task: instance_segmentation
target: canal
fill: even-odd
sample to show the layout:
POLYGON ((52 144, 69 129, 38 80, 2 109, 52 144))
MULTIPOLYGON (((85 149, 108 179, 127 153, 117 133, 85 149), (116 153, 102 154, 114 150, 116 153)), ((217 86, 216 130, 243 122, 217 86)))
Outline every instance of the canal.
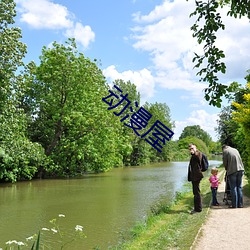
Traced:
MULTIPOLYGON (((146 216, 152 205, 164 198, 171 202, 176 192, 181 190, 183 186, 187 181, 187 168, 188 162, 168 162, 137 167, 117 168, 109 172, 100 174, 88 175, 78 179, 67 179, 37 180, 21 182, 14 184, 1 184, 0 189, 0 248, 6 249, 5 241, 14 240, 25 242, 25 239, 36 233, 43 228, 51 229, 53 226, 49 221, 56 217, 56 222, 60 227, 61 232, 65 241, 72 239, 75 233, 75 226, 79 225, 83 226, 83 231, 87 237, 82 240, 77 240, 67 245, 62 249, 72 249, 76 250, 93 249, 98 246, 101 249, 107 249, 109 246, 116 245, 120 238, 122 233, 129 229, 138 221, 142 221, 146 216)), ((52 245, 54 249, 61 249, 52 244, 60 244, 60 234, 55 232, 42 230, 42 237, 41 241, 45 240, 47 247, 52 245)), ((222 161, 212 160, 209 165, 218 166, 222 161)), ((29 249, 24 247, 20 249, 29 249)))

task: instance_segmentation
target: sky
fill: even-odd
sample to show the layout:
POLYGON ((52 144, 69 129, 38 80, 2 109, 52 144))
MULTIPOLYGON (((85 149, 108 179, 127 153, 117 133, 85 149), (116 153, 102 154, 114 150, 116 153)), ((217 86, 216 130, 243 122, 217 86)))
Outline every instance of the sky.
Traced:
MULTIPOLYGON (((28 52, 24 61, 28 63, 32 60, 39 64, 39 58, 43 46, 51 46, 52 42, 64 43, 70 37, 75 37, 79 51, 92 60, 97 59, 98 66, 110 84, 116 79, 121 79, 134 83, 141 96, 141 105, 146 102, 153 103, 166 103, 170 109, 171 117, 175 124, 173 139, 177 140, 186 126, 199 125, 204 130, 209 133, 213 140, 217 141, 218 137, 214 129, 217 125, 218 115, 221 109, 209 105, 204 99, 204 90, 206 83, 199 82, 199 78, 196 76, 197 70, 193 68, 192 58, 195 52, 201 52, 202 48, 192 36, 190 28, 196 19, 188 17, 195 9, 194 0, 93 0, 89 1, 79 0, 16 0, 17 6, 16 25, 22 29, 22 41, 27 44, 28 52)), ((220 82, 227 84, 236 81, 245 85, 245 77, 250 66, 250 22, 247 18, 237 19, 227 16, 227 7, 220 11, 227 29, 218 33, 217 44, 225 52, 226 58, 227 71, 225 75, 220 75, 220 82)), ((222 105, 229 105, 226 101, 222 105)))

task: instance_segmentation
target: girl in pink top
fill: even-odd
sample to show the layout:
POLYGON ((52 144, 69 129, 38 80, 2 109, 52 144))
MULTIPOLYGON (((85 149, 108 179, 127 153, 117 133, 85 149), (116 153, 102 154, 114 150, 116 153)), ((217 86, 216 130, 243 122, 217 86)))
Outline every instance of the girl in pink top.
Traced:
POLYGON ((219 180, 217 176, 218 172, 218 169, 216 168, 212 168, 211 171, 211 175, 209 179, 210 183, 211 183, 212 199, 212 205, 215 206, 219 206, 219 204, 217 200, 217 193, 218 185, 220 184, 219 180))

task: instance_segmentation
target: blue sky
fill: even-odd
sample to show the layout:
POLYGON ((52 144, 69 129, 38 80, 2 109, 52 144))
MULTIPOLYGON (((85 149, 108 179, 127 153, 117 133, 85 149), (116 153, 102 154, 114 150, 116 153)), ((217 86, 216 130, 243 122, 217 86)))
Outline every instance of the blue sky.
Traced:
MULTIPOLYGON (((146 101, 151 103, 160 102, 165 103, 170 107, 172 120, 175 122, 174 139, 178 139, 184 127, 194 125, 199 125, 211 135, 213 139, 217 140, 214 129, 217 125, 218 114, 220 109, 208 105, 204 98, 203 90, 207 85, 199 82, 192 64, 193 52, 203 51, 192 36, 190 28, 194 20, 189 18, 189 14, 194 10, 194 1, 178 0, 170 1, 164 0, 93 0, 89 1, 71 0, 16 0, 17 10, 16 25, 21 26, 23 37, 22 41, 28 45, 28 53, 25 59, 26 63, 32 60, 38 63, 43 45, 49 46, 53 41, 63 42, 69 37, 75 37, 80 51, 87 57, 91 59, 96 59, 100 62, 99 66, 109 82, 119 78, 134 83, 141 94, 141 104, 146 101)), ((248 18, 236 19, 226 16, 227 9, 222 9, 221 13, 226 26, 226 30, 218 34, 218 46, 224 50, 226 55, 227 73, 219 78, 222 82, 228 84, 235 80, 245 85, 246 70, 250 69, 250 24, 248 18)))

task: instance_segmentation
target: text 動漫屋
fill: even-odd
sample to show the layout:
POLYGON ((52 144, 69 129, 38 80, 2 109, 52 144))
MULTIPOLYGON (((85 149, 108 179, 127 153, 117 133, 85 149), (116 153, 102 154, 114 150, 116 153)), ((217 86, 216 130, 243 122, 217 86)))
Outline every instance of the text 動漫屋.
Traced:
MULTIPOLYGON (((146 133, 140 134, 140 130, 147 127, 148 123, 152 116, 147 110, 141 107, 135 112, 131 106, 131 102, 128 98, 128 94, 123 95, 122 93, 123 91, 115 85, 113 86, 120 94, 115 93, 111 90, 108 90, 110 94, 106 97, 101 100, 109 105, 108 110, 115 109, 120 106, 123 108, 118 112, 112 112, 117 116, 121 116, 125 110, 129 109, 132 114, 133 115, 127 114, 120 119, 120 122, 124 122, 124 123, 123 124, 128 127, 133 129, 134 132, 161 153, 163 148, 162 144, 165 145, 166 139, 168 142, 174 134, 170 129, 158 120, 148 129, 146 133), (129 124, 125 122, 128 117, 130 120, 129 124)), ((137 101, 135 101, 135 106, 138 107, 137 101)))

